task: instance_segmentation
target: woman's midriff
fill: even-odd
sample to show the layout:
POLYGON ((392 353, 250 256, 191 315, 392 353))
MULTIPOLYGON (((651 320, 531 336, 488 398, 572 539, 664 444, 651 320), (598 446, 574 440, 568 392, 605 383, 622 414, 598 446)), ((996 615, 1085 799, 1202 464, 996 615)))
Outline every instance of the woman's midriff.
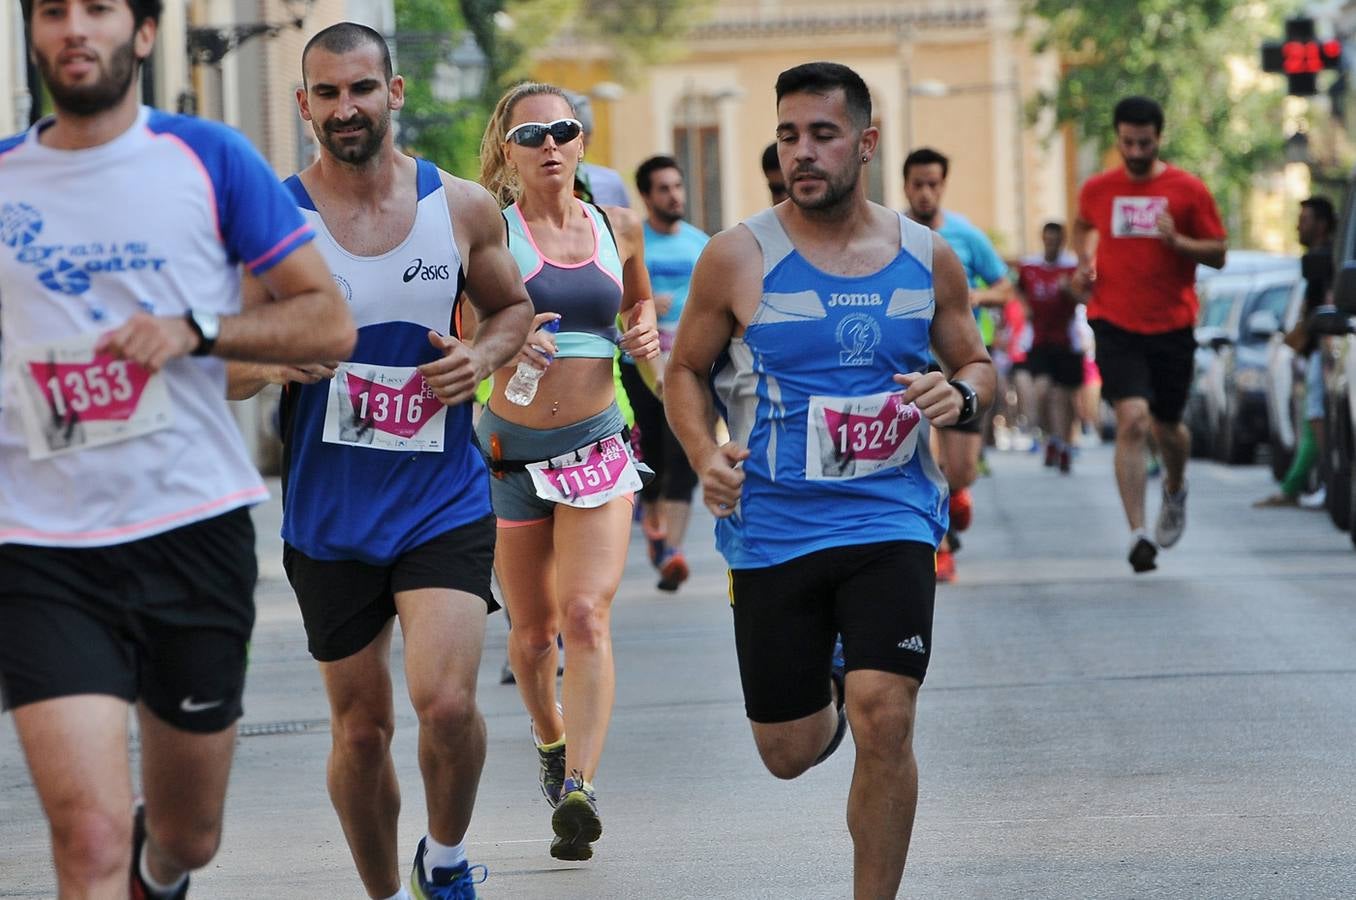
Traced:
POLYGON ((512 423, 534 429, 552 429, 575 423, 600 413, 609 407, 615 400, 612 359, 580 358, 567 358, 554 360, 539 381, 536 396, 529 406, 524 407, 508 402, 504 396, 504 387, 515 372, 516 367, 505 367, 495 372, 494 389, 488 405, 495 414, 512 423))

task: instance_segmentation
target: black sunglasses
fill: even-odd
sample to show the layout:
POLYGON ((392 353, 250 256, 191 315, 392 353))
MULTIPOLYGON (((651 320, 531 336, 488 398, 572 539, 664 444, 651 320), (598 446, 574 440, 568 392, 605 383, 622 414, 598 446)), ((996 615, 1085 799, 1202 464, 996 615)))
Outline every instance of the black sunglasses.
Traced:
POLYGON ((524 147, 535 148, 543 145, 548 133, 558 146, 567 143, 578 137, 582 132, 582 125, 578 120, 571 118, 562 118, 549 123, 527 122, 517 125, 508 132, 505 139, 524 147))

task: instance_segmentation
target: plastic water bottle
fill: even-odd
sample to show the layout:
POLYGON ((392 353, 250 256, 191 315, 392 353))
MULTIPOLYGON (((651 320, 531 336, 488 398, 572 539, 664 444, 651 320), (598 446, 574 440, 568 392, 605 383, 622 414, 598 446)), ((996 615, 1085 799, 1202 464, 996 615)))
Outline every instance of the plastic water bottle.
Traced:
MULTIPOLYGON (((535 397, 540 379, 545 371, 526 362, 520 362, 505 389, 505 398, 518 406, 529 406, 535 397)), ((543 324, 539 329, 552 333, 558 332, 561 320, 557 318, 543 324)), ((548 365, 553 358, 550 354, 545 354, 548 365)))

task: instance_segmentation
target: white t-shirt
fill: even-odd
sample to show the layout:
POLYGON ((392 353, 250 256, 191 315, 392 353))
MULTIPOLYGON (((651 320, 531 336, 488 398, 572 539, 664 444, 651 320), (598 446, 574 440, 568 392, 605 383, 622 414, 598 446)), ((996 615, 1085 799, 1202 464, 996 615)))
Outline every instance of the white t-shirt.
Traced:
POLYGON ((137 312, 182 316, 190 307, 225 315, 240 311, 240 265, 262 274, 314 236, 268 166, 239 133, 219 124, 142 108, 133 127, 105 145, 78 151, 55 150, 38 143, 47 119, 22 135, 0 142, 0 505, 0 542, 69 547, 113 545, 150 536, 266 499, 267 493, 244 447, 226 402, 224 364, 216 358, 177 358, 154 377, 139 367, 91 355, 95 339, 137 312))

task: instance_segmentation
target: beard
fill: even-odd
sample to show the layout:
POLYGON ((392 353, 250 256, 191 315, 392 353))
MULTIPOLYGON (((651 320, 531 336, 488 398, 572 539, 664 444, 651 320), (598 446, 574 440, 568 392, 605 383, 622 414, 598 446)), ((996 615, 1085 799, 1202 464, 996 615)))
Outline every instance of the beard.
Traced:
POLYGON ((672 225, 684 219, 685 211, 681 206, 673 210, 665 209, 655 208, 654 213, 659 220, 668 225, 672 225))
POLYGON ((342 123, 332 119, 323 126, 314 122, 313 129, 318 139, 337 160, 355 166, 362 166, 378 154, 390 127, 390 114, 388 110, 375 122, 360 114, 342 123), (366 139, 356 143, 344 141, 333 133, 339 128, 357 124, 363 127, 367 130, 366 139))
POLYGON ((1149 174, 1152 169, 1155 160, 1152 157, 1147 159, 1125 159, 1124 162, 1127 171, 1131 174, 1138 177, 1149 174))
POLYGON ((830 210, 842 204, 856 190, 860 176, 860 168, 854 167, 835 178, 822 170, 810 167, 794 170, 788 185, 789 197, 796 206, 806 211, 819 211, 830 210), (822 195, 812 198, 802 198, 798 196, 795 187, 795 177, 800 174, 812 174, 824 180, 825 188, 822 195))
POLYGON ((98 61, 99 77, 93 84, 74 86, 64 84, 59 80, 54 62, 34 51, 43 81, 51 96, 55 107, 71 115, 79 117, 92 117, 113 108, 125 98, 139 68, 134 45, 134 35, 125 43, 113 49, 106 66, 102 60, 98 61))

